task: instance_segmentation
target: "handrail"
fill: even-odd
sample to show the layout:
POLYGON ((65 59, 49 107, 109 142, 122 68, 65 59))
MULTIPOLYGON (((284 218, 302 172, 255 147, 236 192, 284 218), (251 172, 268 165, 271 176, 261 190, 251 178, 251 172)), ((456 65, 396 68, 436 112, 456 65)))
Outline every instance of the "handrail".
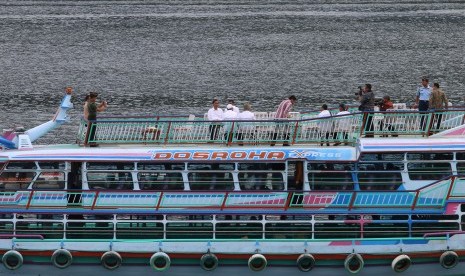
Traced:
POLYGON ((194 120, 178 117, 104 117, 86 127, 87 122, 82 121, 79 129, 77 142, 85 144, 92 142, 122 144, 126 143, 161 144, 175 144, 212 143, 228 145, 289 143, 293 144, 324 143, 355 143, 359 137, 380 135, 381 136, 427 136, 441 131, 450 129, 463 124, 465 119, 465 111, 458 110, 432 111, 421 112, 417 111, 394 110, 379 112, 357 112, 345 115, 338 115, 320 118, 316 117, 286 120, 228 120, 222 121, 194 120), (88 135, 91 131, 97 133, 91 142, 88 135))
POLYGON ((0 234, 0 239, 7 238, 37 238, 43 240, 45 240, 44 239, 43 235, 35 234, 0 234))
POLYGON ((330 211, 331 209, 364 210, 372 208, 416 210, 439 209, 444 207, 448 199, 455 196, 450 192, 456 181, 461 176, 451 176, 414 190, 404 190, 400 191, 380 190, 376 191, 360 190, 343 191, 336 190, 286 191, 281 190, 261 191, 235 191, 215 190, 209 191, 143 190, 19 190, 15 192, 0 193, 0 208, 17 208, 31 210, 49 208, 57 209, 80 208, 95 211, 112 209, 171 210, 216 210, 220 211, 235 210, 283 210, 316 209, 330 211))

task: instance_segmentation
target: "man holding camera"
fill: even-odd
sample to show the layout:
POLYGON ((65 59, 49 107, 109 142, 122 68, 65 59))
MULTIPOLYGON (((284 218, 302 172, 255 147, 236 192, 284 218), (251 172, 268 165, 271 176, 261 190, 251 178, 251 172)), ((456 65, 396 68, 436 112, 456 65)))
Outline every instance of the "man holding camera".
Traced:
POLYGON ((363 89, 359 86, 360 91, 358 94, 359 99, 360 103, 359 110, 365 113, 364 115, 366 124, 363 126, 366 134, 365 137, 374 137, 374 126, 372 120, 373 120, 373 116, 369 116, 368 112, 373 112, 374 110, 375 97, 373 92, 372 91, 372 85, 368 83, 363 87, 363 89))

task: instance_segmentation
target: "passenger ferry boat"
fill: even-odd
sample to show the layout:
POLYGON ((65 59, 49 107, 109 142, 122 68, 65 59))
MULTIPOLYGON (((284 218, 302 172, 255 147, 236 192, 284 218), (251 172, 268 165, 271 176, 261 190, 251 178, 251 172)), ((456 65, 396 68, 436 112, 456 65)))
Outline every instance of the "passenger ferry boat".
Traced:
POLYGON ((412 275, 424 272, 455 276, 463 266, 458 262, 465 257, 465 237, 463 227, 465 204, 465 142, 464 110, 456 109, 433 113, 399 110, 366 114, 355 112, 348 115, 317 119, 313 113, 297 114, 293 119, 280 121, 268 120, 211 122, 193 117, 103 117, 91 124, 81 122, 76 144, 37 146, 31 142, 66 121, 66 110, 72 107, 67 93, 52 121, 22 133, 5 132, 0 141, 3 149, 0 153, 0 252, 4 269, 21 272, 54 271, 77 271, 89 266, 97 273, 168 271, 180 273, 199 274, 207 270, 210 274, 241 273, 245 275, 263 270, 270 275, 312 270, 312 275, 351 273, 389 275, 394 271, 412 275), (97 148, 87 146, 91 141, 100 144, 97 148), (87 134, 95 130, 94 140, 87 134))

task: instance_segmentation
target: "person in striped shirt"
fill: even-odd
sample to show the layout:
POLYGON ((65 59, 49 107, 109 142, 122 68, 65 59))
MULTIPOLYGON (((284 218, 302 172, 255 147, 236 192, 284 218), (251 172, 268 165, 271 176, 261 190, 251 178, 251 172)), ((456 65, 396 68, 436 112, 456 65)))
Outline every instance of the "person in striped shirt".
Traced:
MULTIPOLYGON (((287 99, 282 101, 278 107, 274 118, 277 120, 287 119, 289 117, 289 113, 294 105, 296 104, 297 100, 297 98, 293 95, 292 95, 287 99)), ((278 137, 279 134, 281 136, 280 137, 283 141, 283 146, 289 146, 289 137, 288 126, 286 122, 282 123, 278 122, 276 128, 277 132, 273 133, 272 139, 271 146, 274 146, 276 141, 278 137)))

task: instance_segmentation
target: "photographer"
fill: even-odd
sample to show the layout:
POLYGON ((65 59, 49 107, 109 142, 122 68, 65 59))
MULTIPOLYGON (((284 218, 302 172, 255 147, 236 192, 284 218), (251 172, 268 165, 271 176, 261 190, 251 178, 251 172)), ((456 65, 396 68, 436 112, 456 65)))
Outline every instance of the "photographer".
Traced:
POLYGON ((373 122, 372 123, 373 116, 368 114, 370 112, 371 114, 374 110, 375 97, 373 92, 372 91, 372 85, 368 83, 366 84, 365 84, 364 88, 359 87, 360 91, 359 90, 358 96, 360 103, 359 110, 365 113, 364 116, 366 124, 364 125, 364 129, 366 134, 365 137, 374 137, 373 133, 374 129, 373 122))

